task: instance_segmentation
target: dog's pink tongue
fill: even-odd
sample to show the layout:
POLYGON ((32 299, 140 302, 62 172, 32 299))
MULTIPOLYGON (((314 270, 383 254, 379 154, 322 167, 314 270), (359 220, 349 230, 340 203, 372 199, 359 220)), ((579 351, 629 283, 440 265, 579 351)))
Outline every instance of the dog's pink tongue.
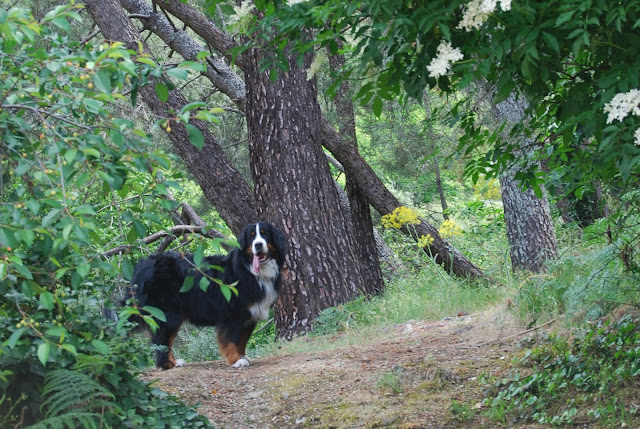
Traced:
POLYGON ((252 268, 254 272, 259 273, 260 269, 260 258, 256 255, 254 255, 253 258, 252 268))

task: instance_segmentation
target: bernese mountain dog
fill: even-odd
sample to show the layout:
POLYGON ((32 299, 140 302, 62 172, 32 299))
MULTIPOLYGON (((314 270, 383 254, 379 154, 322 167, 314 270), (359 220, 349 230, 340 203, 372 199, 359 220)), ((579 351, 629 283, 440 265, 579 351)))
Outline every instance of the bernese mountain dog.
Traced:
POLYGON ((192 255, 176 252, 165 252, 152 255, 138 262, 134 270, 129 293, 140 307, 151 306, 163 311, 167 321, 157 320, 158 327, 152 337, 153 344, 166 346, 156 351, 156 367, 166 369, 184 365, 184 360, 173 358, 172 346, 181 325, 186 320, 198 326, 215 326, 218 345, 221 354, 232 367, 238 368, 248 366, 250 362, 245 355, 246 345, 258 321, 268 319, 270 308, 276 300, 280 285, 287 244, 285 233, 269 222, 260 222, 247 226, 238 238, 240 249, 234 249, 227 254, 204 257, 201 264, 202 273, 196 269, 192 255), (211 281, 205 293, 198 285, 203 273, 228 285, 235 285, 238 294, 232 293, 228 302, 217 283, 211 281), (193 286, 187 292, 179 292, 188 276, 194 276, 193 286))

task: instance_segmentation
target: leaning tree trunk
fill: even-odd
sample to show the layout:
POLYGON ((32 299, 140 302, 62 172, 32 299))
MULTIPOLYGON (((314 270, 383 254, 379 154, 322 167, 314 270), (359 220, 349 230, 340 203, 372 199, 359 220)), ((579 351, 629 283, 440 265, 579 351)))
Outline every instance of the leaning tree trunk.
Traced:
MULTIPOLYGON (((366 293, 370 294, 381 293, 384 289, 384 285, 374 232, 374 228, 369 204, 354 178, 350 174, 346 174, 346 190, 349 201, 351 223, 349 222, 356 254, 362 265, 362 271, 365 278, 366 293)), ((354 111, 350 90, 349 82, 343 82, 338 89, 335 98, 335 104, 339 123, 338 128, 340 133, 357 151, 358 147, 354 111)), ((329 63, 332 70, 337 71, 344 65, 345 61, 343 55, 329 55, 329 63)))
MULTIPOLYGON (((542 189, 542 198, 537 198, 532 189, 522 190, 514 178, 517 171, 517 166, 500 177, 507 235, 510 246, 511 261, 513 269, 522 269, 538 272, 542 271, 546 260, 555 258, 557 251, 556 237, 546 192, 543 185, 540 185, 542 189)), ((516 124, 523 122, 526 118, 525 111, 528 103, 523 98, 517 99, 513 92, 506 100, 494 106, 494 112, 498 121, 507 123, 505 134, 516 124)), ((519 143, 522 151, 531 146, 534 140, 521 135, 519 143)))
MULTIPOLYGON (((374 208, 382 215, 392 213, 395 208, 402 206, 400 202, 384 185, 371 168, 355 149, 343 139, 329 123, 325 120, 323 124, 322 134, 323 144, 342 165, 346 171, 354 177, 365 196, 374 208)), ((420 237, 430 235, 434 241, 428 246, 424 248, 425 252, 434 257, 436 262, 444 267, 447 272, 463 277, 486 278, 485 274, 467 259, 455 248, 441 237, 435 227, 420 219, 420 223, 409 228, 403 227, 401 231, 417 241, 420 237)))
MULTIPOLYGON (((230 162, 204 122, 192 119, 190 123, 198 128, 204 136, 204 146, 200 151, 190 142, 188 130, 181 122, 171 122, 171 132, 167 134, 189 170, 197 180, 207 199, 213 203, 221 216, 234 233, 239 233, 248 223, 257 219, 253 194, 240 173, 230 162)), ((84 5, 106 40, 121 41, 128 47, 137 51, 140 40, 137 32, 117 0, 86 0, 84 5)), ((189 102, 178 90, 171 90, 167 101, 163 102, 158 98, 153 85, 147 85, 139 89, 140 97, 157 117, 167 117, 173 115, 189 102)))
MULTIPOLYGON (((307 81, 305 69, 293 66, 288 72, 281 72, 276 80, 271 80, 269 71, 261 72, 262 50, 253 49, 244 54, 247 91, 247 118, 252 171, 259 216, 282 226, 289 238, 290 248, 287 259, 289 273, 275 308, 276 330, 278 337, 290 338, 309 329, 312 321, 322 309, 346 302, 366 290, 359 262, 354 254, 351 238, 341 211, 336 190, 321 145, 321 112, 317 100, 315 80, 307 81)), ((296 64, 295 60, 291 58, 290 64, 296 64)))

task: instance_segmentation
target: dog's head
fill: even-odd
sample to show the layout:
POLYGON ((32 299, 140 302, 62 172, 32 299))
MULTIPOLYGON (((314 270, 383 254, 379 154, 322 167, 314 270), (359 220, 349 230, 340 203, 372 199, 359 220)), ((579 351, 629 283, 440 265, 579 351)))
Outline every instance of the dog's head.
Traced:
POLYGON ((267 222, 260 222, 248 225, 243 231, 238 240, 243 252, 251 261, 251 265, 254 272, 259 273, 261 265, 271 260, 275 260, 280 268, 283 265, 287 247, 285 233, 272 224, 267 222))

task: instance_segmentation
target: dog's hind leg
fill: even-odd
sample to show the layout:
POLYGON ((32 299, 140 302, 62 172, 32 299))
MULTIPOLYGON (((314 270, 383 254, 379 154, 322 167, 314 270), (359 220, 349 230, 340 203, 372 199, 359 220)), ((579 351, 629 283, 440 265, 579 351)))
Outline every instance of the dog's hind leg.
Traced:
POLYGON ((165 314, 167 321, 165 322, 160 322, 155 334, 153 335, 152 340, 153 344, 165 346, 167 350, 156 350, 156 366, 165 370, 184 365, 184 361, 182 359, 176 360, 172 352, 173 343, 177 335, 182 322, 182 318, 174 314, 169 313, 165 314))

